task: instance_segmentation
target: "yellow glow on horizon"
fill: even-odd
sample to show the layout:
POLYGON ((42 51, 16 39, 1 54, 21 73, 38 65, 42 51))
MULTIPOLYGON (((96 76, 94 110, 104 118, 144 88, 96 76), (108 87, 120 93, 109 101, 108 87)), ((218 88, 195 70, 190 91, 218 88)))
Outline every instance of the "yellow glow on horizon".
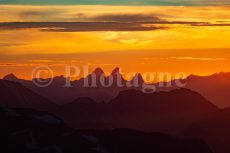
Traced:
MULTIPOLYGON (((196 26, 180 24, 169 24, 158 25, 167 28, 149 31, 103 31, 81 32, 52 32, 42 31, 38 29, 16 29, 0 30, 0 77, 12 72, 24 78, 29 78, 32 68, 40 64, 52 64, 58 76, 64 72, 63 65, 67 64, 90 65, 92 68, 101 67, 109 71, 118 66, 122 68, 126 72, 133 71, 143 73, 147 71, 166 72, 174 73, 179 72, 191 73, 203 75, 224 71, 230 71, 230 43, 230 26, 226 25, 212 26, 196 26)), ((161 20, 170 21, 203 22, 207 22, 215 24, 230 24, 230 7, 195 7, 153 6, 56 6, 30 6, 8 5, 0 5, 1 18, 0 22, 41 22, 52 21, 71 22, 76 21, 93 22, 92 18, 99 15, 110 14, 132 14, 137 15, 142 14, 160 18, 161 20)), ((149 27, 157 25, 146 24, 141 25, 149 27)))

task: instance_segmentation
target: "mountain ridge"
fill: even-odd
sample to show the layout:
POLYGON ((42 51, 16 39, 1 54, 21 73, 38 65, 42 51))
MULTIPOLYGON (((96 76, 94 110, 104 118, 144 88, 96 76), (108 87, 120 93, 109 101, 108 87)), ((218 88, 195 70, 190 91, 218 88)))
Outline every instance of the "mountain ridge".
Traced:
POLYGON ((0 80, 0 94, 1 100, 0 105, 7 107, 11 107, 28 108, 33 108, 45 110, 52 110, 57 108, 57 105, 53 104, 52 102, 36 93, 25 87, 19 83, 5 80, 0 80))
MULTIPOLYGON (((71 81, 70 84, 73 87, 65 88, 66 78, 62 76, 54 77, 54 81, 49 87, 45 88, 39 88, 33 84, 33 82, 28 80, 18 79, 14 74, 12 77, 12 74, 5 77, 3 77, 7 80, 18 82, 22 84, 28 88, 41 95, 58 104, 63 104, 68 103, 78 98, 83 97, 88 97, 93 99, 99 102, 102 101, 109 101, 117 96, 120 91, 134 89, 143 90, 142 85, 147 85, 144 80, 142 76, 138 73, 130 80, 125 80, 120 72, 120 68, 116 67, 109 76, 105 76, 103 70, 100 68, 95 69, 92 73, 85 77, 78 80, 71 81), (107 86, 110 79, 115 79, 113 83, 108 87, 107 86), (94 76, 96 77, 95 82, 92 81, 92 77, 95 72, 98 73, 94 76), (104 87, 100 82, 101 77, 104 82, 104 87), (120 81, 115 80, 119 77, 120 81), (85 82, 87 82, 85 87, 84 88, 85 82), (63 95, 64 92, 67 95, 63 95)), ((184 79, 173 80, 168 82, 163 82, 148 84, 156 87, 156 91, 168 91, 176 89, 181 88, 177 86, 176 81, 180 81, 185 84, 183 88, 187 88, 197 92, 203 95, 207 99, 220 108, 225 108, 230 106, 230 102, 228 100, 230 96, 227 91, 230 91, 230 72, 220 72, 222 73, 217 73, 207 76, 203 76, 191 75, 184 79), (162 87, 159 85, 161 84, 165 85, 162 87), (173 85, 167 86, 168 83, 173 85)))
POLYGON ((188 89, 178 89, 178 90, 166 92, 161 92, 150 94, 146 94, 140 91, 136 90, 129 90, 120 92, 118 96, 107 103, 99 103, 91 99, 87 98, 77 99, 71 103, 66 104, 62 106, 59 110, 57 114, 63 117, 69 123, 74 127, 83 126, 79 128, 87 128, 92 127, 99 128, 133 128, 139 130, 163 130, 161 132, 178 128, 178 129, 188 125, 204 117, 204 118, 217 112, 220 110, 214 105, 208 101, 199 94, 188 89))

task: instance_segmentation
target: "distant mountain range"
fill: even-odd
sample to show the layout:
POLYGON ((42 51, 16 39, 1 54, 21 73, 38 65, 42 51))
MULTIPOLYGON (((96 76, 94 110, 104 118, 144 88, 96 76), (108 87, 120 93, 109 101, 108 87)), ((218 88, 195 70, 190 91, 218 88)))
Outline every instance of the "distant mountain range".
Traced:
MULTIPOLYGON (((203 96, 208 100, 220 108, 226 108, 230 106, 230 100, 229 102, 230 96, 229 92, 230 90, 230 72, 226 73, 225 73, 221 72, 223 73, 218 73, 208 76, 200 76, 192 75, 188 77, 185 79, 179 80, 184 83, 185 83, 185 86, 182 88, 185 88, 190 89, 199 93, 203 96)), ((176 85, 175 80, 174 80, 170 82, 166 82, 172 84, 172 87, 168 88, 163 88, 161 87, 156 89, 159 91, 169 91, 174 89, 178 89, 178 87, 176 85)), ((158 86, 158 84, 155 84, 155 86, 158 86)))
MULTIPOLYGON (((92 99, 98 102, 107 102, 111 100, 116 97, 119 93, 121 91, 133 89, 142 90, 142 85, 144 81, 141 75, 137 74, 132 80, 128 81, 124 79, 120 73, 119 68, 114 69, 110 76, 105 77, 103 70, 98 67, 94 72, 86 77, 79 80, 71 81, 72 87, 64 87, 66 83, 66 78, 62 76, 56 77, 53 78, 53 82, 47 87, 42 88, 35 85, 32 81, 19 79, 15 75, 9 74, 2 79, 21 83, 21 84, 48 99, 53 102, 57 104, 64 104, 69 103, 73 101, 78 98, 87 97, 92 99), (124 86, 120 87, 116 85, 118 84, 115 80, 110 87, 104 87, 101 85, 99 80, 100 76, 108 83, 109 78, 115 78, 119 77, 121 78, 120 82, 123 84, 133 84, 134 80, 138 80, 137 86, 129 86, 131 87, 124 86), (90 85, 92 82, 92 77, 94 74, 96 77, 97 87, 83 87, 85 81, 89 81, 90 85)), ((199 93, 212 103, 221 108, 225 108, 230 106, 230 103, 228 99, 230 99, 230 94, 227 93, 230 91, 230 72, 228 73, 218 73, 208 76, 201 76, 191 75, 185 79, 179 80, 186 84, 183 88, 190 89, 199 93)), ((157 83, 153 84, 156 88, 157 91, 169 91, 180 88, 176 86, 175 81, 177 80, 173 80, 169 82, 160 82, 164 84, 169 83, 173 86, 166 87, 162 87, 157 83)), ((49 79, 44 80, 49 82, 49 79)))
MULTIPOLYGON (((135 89, 140 90, 141 86, 144 82, 144 81, 140 74, 137 74, 132 80, 128 81, 123 78, 119 71, 119 68, 114 69, 110 76, 106 77, 102 69, 98 68, 97 69, 86 77, 79 80, 73 81, 71 81, 71 86, 73 87, 65 87, 66 82, 66 78, 62 76, 52 78, 53 80, 51 84, 49 86, 45 87, 39 87, 34 84, 33 81, 27 80, 19 79, 13 74, 9 74, 2 79, 11 81, 18 82, 26 87, 48 99, 59 105, 69 103, 73 101, 78 98, 84 97, 88 97, 93 99, 99 102, 103 101, 107 102, 112 99, 116 97, 119 93, 121 91, 131 89, 135 89), (136 87, 117 86, 118 82, 116 81, 118 76, 122 84, 126 84, 126 83, 130 84, 135 80, 137 83, 136 87), (100 78, 101 78, 105 80, 105 84, 110 78, 114 80, 110 86, 108 87, 104 87, 100 82, 100 78), (96 82, 96 87, 84 87, 85 82, 90 85, 94 83, 92 78, 95 78, 96 82)), ((51 79, 44 79, 43 82, 47 82, 51 79)))
POLYGON ((87 129, 87 128, 102 129, 125 128, 134 128, 134 129, 164 132, 168 130, 182 128, 209 116, 219 112, 218 108, 199 94, 188 89, 178 89, 166 92, 160 92, 149 94, 134 89, 130 90, 121 91, 117 97, 106 103, 104 102, 96 102, 96 101, 86 97, 79 98, 70 103, 60 106, 59 107, 48 100, 28 89, 19 83, 5 80, 0 80, 0 96, 1 100, 0 105, 4 107, 19 108, 32 108, 42 110, 56 110, 55 112, 73 127, 87 129))
MULTIPOLYGON (((0 80, 0 105, 3 109, 0 109, 1 119, 0 118, 1 125, 7 125, 2 127, 8 128, 8 124, 14 128, 20 128, 15 130, 16 135, 21 141, 21 134, 23 135, 25 128, 37 126, 37 122, 42 125, 32 130, 40 131, 42 127, 46 131, 49 124, 62 125, 66 128, 62 120, 55 118, 55 116, 38 111, 36 111, 26 108, 32 108, 40 110, 47 110, 54 113, 65 121, 69 126, 79 129, 92 129, 101 130, 119 128, 130 128, 143 131, 168 133, 187 138, 204 139, 215 153, 229 153, 230 149, 230 145, 229 141, 230 134, 229 130, 230 126, 229 122, 230 118, 230 108, 220 109, 207 100, 200 94, 189 89, 171 89, 171 91, 160 91, 150 94, 144 93, 136 89, 120 91, 118 96, 107 102, 98 102, 87 97, 78 98, 71 102, 58 107, 50 101, 25 87, 19 83, 5 80, 0 80), (14 119, 4 118, 4 114, 14 119), (48 125, 42 126, 45 121, 48 125), (24 116, 20 120, 20 114, 24 116), (27 126, 27 121, 30 125, 27 126)), ((94 133, 98 140, 103 134, 102 140, 104 145, 113 145, 116 149, 117 141, 110 144, 104 142, 111 139, 105 136, 112 133, 112 140, 121 140, 114 135, 119 134, 125 135, 121 139, 125 138, 126 133, 130 137, 139 133, 133 133, 129 131, 119 133, 106 131, 109 133, 94 133)), ((54 141, 57 137, 53 137, 48 144, 57 145, 63 149, 68 144, 64 144, 54 141), (52 139, 55 143, 50 143, 52 139)), ((63 142, 62 139, 68 139, 68 142, 79 138, 79 135, 71 135, 67 138, 62 136, 57 140, 63 142)), ((81 137, 80 145, 85 140, 81 137)), ((204 146, 206 151, 208 153, 211 151, 204 146)), ((199 153, 200 146, 196 151, 199 153)), ((51 136, 46 136, 43 140, 51 136)), ((28 137, 29 133, 25 132, 28 137)), ((132 145, 136 143, 130 142, 132 145)), ((56 127, 59 130, 63 130, 56 127)), ((24 138, 22 142, 24 143, 24 138)), ((73 145, 78 145, 74 143, 73 145)))

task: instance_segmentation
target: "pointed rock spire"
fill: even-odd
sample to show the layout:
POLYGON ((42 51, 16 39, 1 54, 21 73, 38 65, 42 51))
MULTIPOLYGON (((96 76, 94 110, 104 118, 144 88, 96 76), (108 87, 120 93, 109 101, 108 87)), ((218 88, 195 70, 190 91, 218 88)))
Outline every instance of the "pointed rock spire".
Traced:
POLYGON ((100 68, 96 68, 93 72, 92 74, 96 74, 94 75, 99 76, 104 75, 104 71, 100 68))
POLYGON ((145 82, 141 74, 139 73, 137 73, 131 81, 132 82, 136 84, 143 84, 145 82))
POLYGON ((18 78, 12 73, 7 75, 3 78, 3 80, 14 81, 18 80, 18 78))
POLYGON ((116 87, 123 87, 125 85, 126 81, 123 77, 120 71, 120 68, 118 67, 116 67, 112 72, 110 76, 109 75, 109 79, 111 76, 113 80, 113 85, 116 87))
POLYGON ((117 67, 112 71, 111 75, 115 75, 120 74, 120 69, 121 68, 117 67))

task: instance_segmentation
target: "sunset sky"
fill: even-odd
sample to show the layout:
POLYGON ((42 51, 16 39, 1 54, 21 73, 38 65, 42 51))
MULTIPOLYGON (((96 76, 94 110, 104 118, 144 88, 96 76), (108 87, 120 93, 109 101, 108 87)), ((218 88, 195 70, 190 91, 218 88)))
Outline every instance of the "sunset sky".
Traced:
POLYGON ((208 75, 217 72, 225 72, 230 71, 230 3, 228 0, 146 0, 139 1, 137 0, 97 0, 71 0, 67 1, 55 0, 42 0, 38 1, 20 0, 0 0, 0 76, 1 78, 7 74, 13 73, 19 77, 27 79, 31 78, 31 72, 36 66, 43 65, 48 65, 53 69, 55 75, 59 75, 64 74, 64 65, 78 65, 80 66, 89 65, 92 70, 97 67, 101 67, 106 71, 111 71, 114 67, 119 67, 125 72, 168 72, 172 73, 183 72, 187 74, 208 75))

